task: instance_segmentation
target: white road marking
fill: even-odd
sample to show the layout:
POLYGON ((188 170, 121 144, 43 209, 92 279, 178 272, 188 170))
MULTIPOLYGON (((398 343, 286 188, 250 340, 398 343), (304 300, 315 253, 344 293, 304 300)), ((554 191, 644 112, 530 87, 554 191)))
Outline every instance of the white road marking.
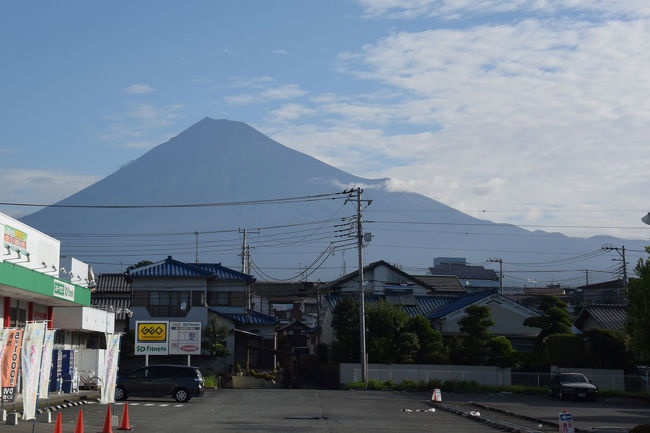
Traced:
POLYGON ((132 406, 136 406, 141 404, 140 403, 131 403, 132 406))
POLYGON ((165 407, 169 406, 169 404, 160 404, 159 407, 165 407))
POLYGON ((145 406, 152 406, 155 404, 151 403, 146 403, 145 406))
POLYGON ((182 407, 185 405, 181 404, 178 404, 173 407, 182 407))

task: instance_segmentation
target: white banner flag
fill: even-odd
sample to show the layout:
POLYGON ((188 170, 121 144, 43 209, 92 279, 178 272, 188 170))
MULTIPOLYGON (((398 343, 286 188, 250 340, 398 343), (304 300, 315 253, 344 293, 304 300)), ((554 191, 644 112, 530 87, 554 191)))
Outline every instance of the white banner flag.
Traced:
POLYGON ((46 330, 43 346, 40 377, 38 394, 39 398, 47 398, 49 394, 49 384, 51 372, 51 364, 55 330, 46 330))
MULTIPOLYGON (((3 354, 7 339, 9 331, 8 329, 4 328, 0 330, 0 361, 2 358, 2 354, 3 354)), ((0 373, 0 388, 1 390, 2 382, 2 376, 0 373)))
POLYGON ((43 344, 46 328, 46 322, 31 322, 26 324, 23 341, 22 352, 23 360, 22 364, 23 396, 23 420, 33 419, 35 415, 36 404, 42 355, 43 344))
POLYGON ((117 367, 120 348, 120 340, 121 334, 106 334, 106 350, 104 368, 100 377, 102 383, 101 390, 100 403, 105 404, 114 403, 116 378, 117 378, 117 367))

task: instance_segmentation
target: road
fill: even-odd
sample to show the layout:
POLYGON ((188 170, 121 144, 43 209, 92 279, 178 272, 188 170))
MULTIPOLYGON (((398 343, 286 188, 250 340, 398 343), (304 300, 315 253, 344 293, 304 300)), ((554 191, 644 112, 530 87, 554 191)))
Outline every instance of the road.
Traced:
MULTIPOLYGON (((413 393, 381 391, 291 390, 227 390, 208 391, 203 398, 195 398, 184 404, 179 404, 170 399, 128 399, 130 421, 136 432, 184 433, 213 431, 226 432, 344 432, 367 433, 396 432, 478 433, 499 431, 487 425, 439 409, 435 412, 423 411, 432 407, 425 402, 431 398, 430 393, 413 393)), ((573 413, 576 426, 585 430, 596 426, 601 431, 610 426, 615 431, 626 431, 629 427, 643 422, 650 423, 650 407, 647 402, 632 400, 564 403, 547 397, 482 394, 444 394, 445 403, 465 405, 475 402, 546 419, 556 421, 558 412, 565 408, 573 413)), ((83 410, 85 432, 101 432, 107 407, 96 403, 61 409, 64 427, 62 431, 72 433, 79 410, 83 410)), ((22 421, 19 426, 1 426, 0 431, 25 433, 31 431, 31 423, 22 421)), ((37 424, 36 432, 53 432, 53 424, 37 424)), ((115 412, 119 417, 123 413, 124 403, 117 403, 115 412)), ((118 425, 113 424, 113 431, 117 432, 118 425)))

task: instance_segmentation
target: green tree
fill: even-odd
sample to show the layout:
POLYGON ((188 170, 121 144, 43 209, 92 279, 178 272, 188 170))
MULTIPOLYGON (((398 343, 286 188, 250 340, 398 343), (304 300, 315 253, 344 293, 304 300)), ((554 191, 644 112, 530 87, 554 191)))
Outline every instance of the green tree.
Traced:
POLYGON ((339 301, 334 309, 331 324, 334 334, 335 340, 332 344, 331 349, 331 356, 333 361, 338 362, 360 362, 360 342, 359 319, 359 305, 356 297, 350 296, 345 296, 339 301))
POLYGON ((226 338, 232 332, 225 326, 219 324, 216 318, 212 318, 203 330, 203 341, 204 347, 210 355, 219 357, 228 356, 231 352, 226 344, 226 338))
POLYGON ((609 330, 595 328, 587 330, 584 334, 586 341, 586 356, 587 364, 593 368, 616 369, 627 369, 633 367, 633 355, 627 348, 625 336, 621 333, 609 330))
MULTIPOLYGON (((390 364, 402 362, 402 359, 408 359, 412 358, 413 342, 411 338, 407 340, 402 341, 402 334, 405 332, 404 327, 410 317, 399 307, 386 301, 381 301, 368 307, 366 311, 366 324, 367 332, 366 339, 368 356, 369 362, 384 363, 390 364), (403 342, 404 348, 408 353, 404 357, 401 351, 403 342)), ((419 350, 419 342, 415 341, 415 342, 419 350)))
MULTIPOLYGON (((645 363, 650 362, 650 258, 644 260, 640 258, 634 270, 639 277, 630 281, 628 290, 627 317, 626 330, 630 338, 630 345, 638 361, 645 363)), ((645 248, 650 254, 650 246, 645 248)))
POLYGON ((490 310, 488 306, 471 305, 465 309, 465 316, 458 321, 459 327, 461 334, 460 338, 462 357, 466 363, 473 364, 482 364, 486 362, 489 356, 487 349, 493 337, 489 331, 489 327, 493 326, 494 322, 490 317, 490 310))
POLYGON ((405 329, 408 332, 413 333, 418 337, 419 347, 414 362, 425 364, 436 364, 447 363, 449 360, 448 352, 444 344, 442 336, 439 332, 432 328, 430 321, 420 315, 415 317, 410 318, 406 324, 405 329))
POLYGON ((572 324, 571 320, 566 310, 567 305, 557 297, 553 296, 544 296, 541 301, 539 308, 544 314, 543 316, 530 317, 523 322, 525 326, 540 328, 541 330, 537 338, 538 349, 542 347, 545 341, 548 336, 557 334, 566 335, 572 334, 571 328, 572 324))
POLYGON ((514 365, 515 361, 514 357, 516 352, 513 350, 511 341, 506 336, 494 336, 488 344, 488 349, 489 363, 502 367, 506 367, 514 365))

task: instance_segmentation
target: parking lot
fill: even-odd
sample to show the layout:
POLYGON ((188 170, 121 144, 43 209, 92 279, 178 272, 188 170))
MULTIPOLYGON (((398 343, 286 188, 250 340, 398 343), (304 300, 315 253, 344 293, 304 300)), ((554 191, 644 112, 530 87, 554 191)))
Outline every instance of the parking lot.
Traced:
MULTIPOLYGON (((203 398, 195 398, 183 405, 169 399, 128 399, 131 426, 138 432, 202 432, 209 431, 232 432, 421 432, 493 432, 498 430, 474 420, 438 409, 434 412, 426 411, 432 407, 425 402, 431 398, 430 393, 416 393, 381 391, 360 391, 263 389, 237 390, 208 390, 203 398)), ((650 404, 638 400, 604 399, 597 402, 562 402, 547 397, 491 394, 444 394, 444 403, 464 405, 474 402, 556 422, 558 412, 565 408, 574 415, 575 425, 582 430, 605 431, 624 431, 637 424, 650 422, 650 404)), ((73 432, 79 409, 83 410, 85 432, 101 432, 107 407, 94 403, 61 409, 63 421, 63 432, 73 432)), ((2 426, 2 432, 31 432, 31 422, 21 421, 19 426, 2 426)), ((36 432, 53 432, 53 424, 37 424, 36 432)), ((124 402, 115 405, 115 413, 120 417, 124 409, 124 402)), ((115 423, 112 430, 117 431, 115 423)))

